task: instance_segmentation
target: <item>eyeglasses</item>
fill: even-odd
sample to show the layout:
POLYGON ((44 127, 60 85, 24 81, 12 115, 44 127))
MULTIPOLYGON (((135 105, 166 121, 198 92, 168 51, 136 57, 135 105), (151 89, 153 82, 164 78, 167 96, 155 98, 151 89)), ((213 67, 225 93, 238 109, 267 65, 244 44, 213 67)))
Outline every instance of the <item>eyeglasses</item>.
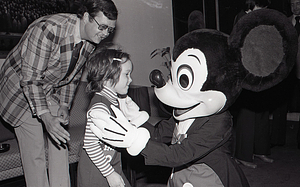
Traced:
POLYGON ((98 30, 103 31, 107 29, 109 34, 113 33, 115 30, 115 28, 114 27, 110 27, 107 25, 103 24, 99 24, 96 19, 91 16, 94 21, 95 21, 98 26, 98 30))

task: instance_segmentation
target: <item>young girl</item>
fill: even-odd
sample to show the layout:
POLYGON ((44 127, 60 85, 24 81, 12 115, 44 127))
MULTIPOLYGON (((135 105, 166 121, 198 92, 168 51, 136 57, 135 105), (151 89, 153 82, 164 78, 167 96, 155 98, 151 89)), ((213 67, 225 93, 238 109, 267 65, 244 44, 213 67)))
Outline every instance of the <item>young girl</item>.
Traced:
POLYGON ((121 154, 112 147, 102 142, 95 136, 90 127, 92 115, 100 111, 105 112, 109 114, 114 115, 110 107, 112 105, 118 107, 124 114, 131 123, 139 123, 143 124, 149 117, 147 113, 143 111, 139 111, 139 108, 128 96, 124 98, 118 98, 118 95, 126 95, 128 91, 129 86, 132 81, 131 77, 132 67, 132 63, 128 54, 119 50, 109 49, 95 51, 88 61, 86 65, 88 85, 87 88, 88 93, 94 94, 87 113, 87 122, 84 139, 83 152, 82 150, 78 166, 78 187, 96 187, 131 186, 122 171, 121 160, 121 154))

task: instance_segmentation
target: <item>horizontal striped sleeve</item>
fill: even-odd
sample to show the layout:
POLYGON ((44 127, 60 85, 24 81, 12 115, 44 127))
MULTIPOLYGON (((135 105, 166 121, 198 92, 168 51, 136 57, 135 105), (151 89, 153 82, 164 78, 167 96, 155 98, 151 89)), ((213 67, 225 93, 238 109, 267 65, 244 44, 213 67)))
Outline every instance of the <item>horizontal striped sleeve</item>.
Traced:
POLYGON ((90 124, 93 123, 91 120, 89 113, 90 113, 96 110, 110 114, 109 110, 105 104, 101 103, 95 103, 88 112, 87 115, 87 122, 84 139, 84 145, 83 147, 86 151, 89 157, 102 174, 105 178, 106 177, 111 174, 114 170, 110 163, 107 159, 103 151, 103 147, 108 145, 103 144, 98 138, 91 130, 90 128, 90 124))

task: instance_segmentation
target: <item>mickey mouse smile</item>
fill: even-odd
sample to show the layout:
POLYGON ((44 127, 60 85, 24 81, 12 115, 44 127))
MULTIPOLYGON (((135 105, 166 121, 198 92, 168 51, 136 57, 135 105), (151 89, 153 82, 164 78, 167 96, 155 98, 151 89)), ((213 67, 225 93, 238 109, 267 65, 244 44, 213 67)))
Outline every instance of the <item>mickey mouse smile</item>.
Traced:
POLYGON ((199 105, 201 104, 199 103, 191 107, 183 109, 179 108, 174 109, 174 116, 178 117, 179 116, 188 112, 195 108, 199 105))

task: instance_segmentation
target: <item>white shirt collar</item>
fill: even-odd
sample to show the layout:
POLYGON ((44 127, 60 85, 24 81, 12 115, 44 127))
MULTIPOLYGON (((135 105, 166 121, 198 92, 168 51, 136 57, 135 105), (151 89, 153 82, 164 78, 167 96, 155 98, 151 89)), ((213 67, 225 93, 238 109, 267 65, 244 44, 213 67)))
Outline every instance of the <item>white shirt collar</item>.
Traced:
POLYGON ((300 15, 294 15, 293 13, 292 23, 294 27, 296 23, 295 17, 300 16, 300 15))
POLYGON ((77 17, 77 19, 75 27, 74 40, 75 44, 76 44, 82 41, 80 33, 80 18, 77 17))

